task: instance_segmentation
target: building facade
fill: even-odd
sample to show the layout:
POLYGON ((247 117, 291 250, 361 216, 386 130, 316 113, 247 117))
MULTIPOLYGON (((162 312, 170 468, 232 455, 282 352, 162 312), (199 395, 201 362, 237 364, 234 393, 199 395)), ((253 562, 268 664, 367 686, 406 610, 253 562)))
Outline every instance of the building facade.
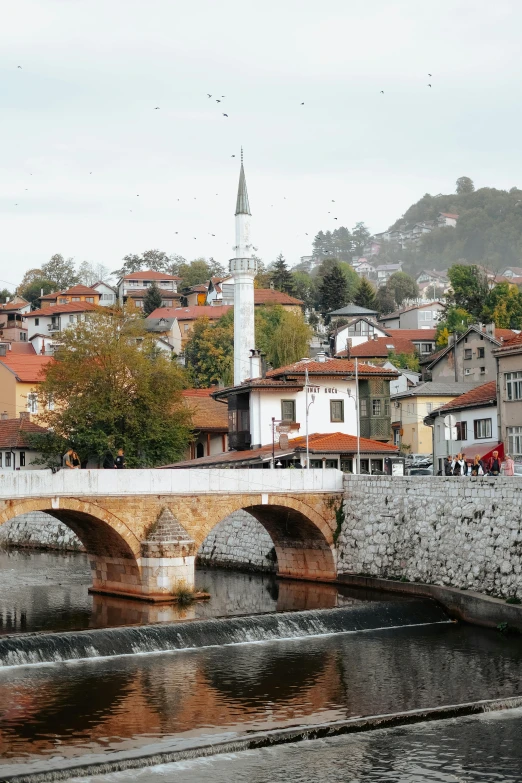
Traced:
POLYGON ((522 462, 522 334, 519 334, 494 351, 497 367, 497 388, 500 437, 506 450, 517 462, 522 462))

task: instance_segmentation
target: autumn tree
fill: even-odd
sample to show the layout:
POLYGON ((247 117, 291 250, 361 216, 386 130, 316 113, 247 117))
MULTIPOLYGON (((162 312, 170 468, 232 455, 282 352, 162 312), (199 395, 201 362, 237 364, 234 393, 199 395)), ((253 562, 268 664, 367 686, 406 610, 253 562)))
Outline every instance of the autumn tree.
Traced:
POLYGON ((445 347, 448 343, 450 334, 461 334, 466 331, 469 326, 473 323, 475 319, 469 312, 462 308, 454 306, 449 306, 446 311, 443 319, 439 320, 436 331, 436 344, 438 348, 445 347))
POLYGON ((35 436, 33 446, 50 461, 70 447, 75 449, 82 460, 90 458, 101 461, 107 452, 115 454, 118 448, 124 448, 128 467, 153 467, 174 462, 182 458, 190 439, 190 415, 182 401, 181 392, 185 382, 184 370, 155 348, 155 337, 146 331, 141 317, 125 312, 116 314, 92 312, 87 319, 70 326, 61 333, 59 350, 54 361, 46 365, 45 375, 38 388, 39 423, 49 429, 49 434, 35 436), (51 398, 53 402, 52 410, 47 404, 51 398))
POLYGON ((256 340, 256 346, 265 354, 267 362, 274 367, 278 367, 293 363, 308 354, 309 344, 312 337, 312 331, 301 313, 287 310, 279 305, 256 308, 255 318, 256 340))
POLYGON ((156 282, 154 281, 148 287, 144 297, 143 309, 146 316, 150 315, 153 311, 162 306, 163 302, 160 289, 156 282))
POLYGON ((216 322, 212 322, 207 318, 200 318, 195 321, 191 332, 184 349, 185 361, 192 385, 197 388, 208 388, 214 384, 233 385, 233 312, 229 311, 216 322))

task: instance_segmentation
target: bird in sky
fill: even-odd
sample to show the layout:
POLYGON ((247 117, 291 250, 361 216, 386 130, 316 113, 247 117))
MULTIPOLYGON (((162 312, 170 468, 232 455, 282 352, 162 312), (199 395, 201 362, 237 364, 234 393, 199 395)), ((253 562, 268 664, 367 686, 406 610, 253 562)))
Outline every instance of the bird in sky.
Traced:
POLYGON ((332 203, 335 203, 335 200, 332 200, 332 203))
POLYGON ((380 94, 384 94, 384 91, 382 90, 381 89, 380 94))
POLYGON ((211 94, 207 94, 208 98, 211 98, 213 96, 211 94))
POLYGON ((305 235, 308 236, 308 233, 305 232, 305 235))
POLYGON ((216 99, 216 102, 220 103, 222 101, 220 99, 216 99))
POLYGON ((176 234, 178 234, 177 230, 175 233, 176 234))
POLYGON ((20 66, 17 66, 18 69, 22 69, 22 66, 18 65, 20 66))
POLYGON ((161 108, 158 106, 156 106, 154 110, 158 110, 161 108))
POLYGON ((432 74, 430 73, 427 74, 429 75, 427 76, 432 77, 432 74))
POLYGON ((212 238, 213 237, 217 236, 215 234, 211 234, 212 238))
POLYGON ((231 157, 234 158, 237 156, 234 154, 232 154, 231 157))
POLYGON ((223 98, 227 96, 223 95, 220 97, 223 98))
POLYGON ((228 117, 228 114, 224 113, 223 114, 224 117, 228 117))
POLYGON ((336 217, 334 217, 334 220, 338 220, 338 218, 336 217))
POLYGON ((430 82, 427 86, 431 88, 432 86, 430 82))
POLYGON ((137 196, 138 198, 140 194, 137 194, 137 196))
POLYGON ((303 102, 299 105, 305 105, 305 103, 303 102))

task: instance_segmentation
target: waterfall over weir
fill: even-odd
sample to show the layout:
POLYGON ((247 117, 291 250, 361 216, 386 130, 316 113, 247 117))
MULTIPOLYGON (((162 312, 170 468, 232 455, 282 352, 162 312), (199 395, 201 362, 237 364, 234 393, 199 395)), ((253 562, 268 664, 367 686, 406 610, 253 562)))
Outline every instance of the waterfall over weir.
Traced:
POLYGON ((383 601, 354 607, 187 621, 175 623, 103 629, 76 632, 27 634, 0 638, 0 667, 19 666, 60 662, 101 657, 142 654, 218 646, 296 639, 307 637, 416 625, 448 622, 449 618, 442 607, 430 599, 413 599, 394 602, 383 601))

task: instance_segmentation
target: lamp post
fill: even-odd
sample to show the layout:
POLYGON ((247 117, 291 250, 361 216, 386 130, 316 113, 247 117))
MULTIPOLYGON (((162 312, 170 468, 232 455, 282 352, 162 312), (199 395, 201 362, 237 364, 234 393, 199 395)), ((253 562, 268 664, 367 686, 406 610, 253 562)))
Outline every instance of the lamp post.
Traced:
POLYGON ((305 368, 305 417, 306 439, 306 469, 309 469, 309 428, 308 424, 309 408, 315 401, 315 396, 313 393, 311 396, 311 403, 308 402, 308 383, 309 379, 308 374, 308 370, 309 369, 305 368))

